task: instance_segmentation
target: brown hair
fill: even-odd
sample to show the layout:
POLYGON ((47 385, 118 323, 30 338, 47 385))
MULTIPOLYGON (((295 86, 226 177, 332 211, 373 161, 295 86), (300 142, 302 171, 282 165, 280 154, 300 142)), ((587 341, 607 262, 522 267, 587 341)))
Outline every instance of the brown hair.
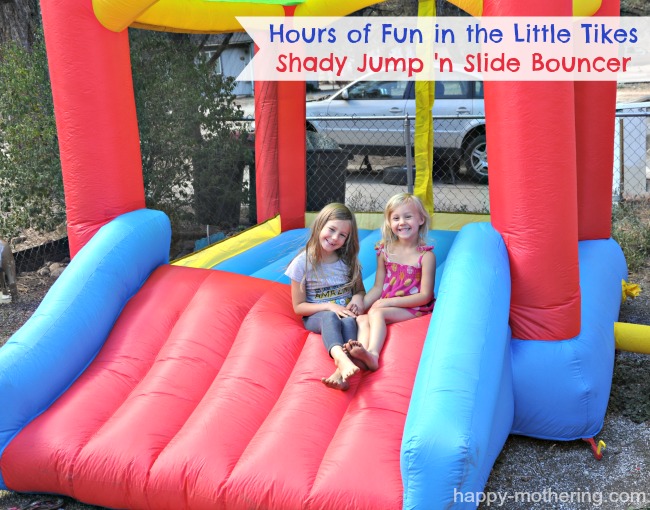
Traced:
POLYGON ((359 249, 359 244, 358 229, 355 216, 348 207, 340 203, 330 203, 321 210, 316 217, 311 227, 311 232, 305 248, 307 269, 311 263, 311 266, 316 272, 321 264, 322 252, 320 248, 319 237, 320 233, 329 220, 339 220, 350 221, 351 227, 349 235, 342 247, 337 250, 338 257, 348 266, 349 270, 350 285, 354 290, 354 286, 361 277, 361 267, 358 259, 359 249))

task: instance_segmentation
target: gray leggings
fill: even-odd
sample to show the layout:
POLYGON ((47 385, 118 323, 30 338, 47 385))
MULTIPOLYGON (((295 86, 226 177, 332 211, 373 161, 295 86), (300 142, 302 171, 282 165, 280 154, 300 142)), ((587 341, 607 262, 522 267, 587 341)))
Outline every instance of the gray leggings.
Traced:
POLYGON ((315 333, 321 333, 323 342, 329 354, 333 347, 337 345, 342 346, 349 340, 357 340, 357 323, 355 317, 351 317, 339 318, 335 312, 329 311, 321 311, 303 318, 303 322, 306 329, 315 333))

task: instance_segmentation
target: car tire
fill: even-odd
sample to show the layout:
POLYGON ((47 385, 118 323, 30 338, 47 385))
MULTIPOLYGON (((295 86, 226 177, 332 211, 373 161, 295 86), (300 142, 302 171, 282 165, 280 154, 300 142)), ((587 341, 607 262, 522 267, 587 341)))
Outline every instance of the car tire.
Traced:
POLYGON ((468 144, 465 149, 463 158, 467 173, 469 177, 478 182, 484 183, 488 181, 488 174, 487 151, 486 138, 484 134, 480 134, 473 138, 468 144))
POLYGON ((407 179, 406 170, 404 166, 391 166, 383 169, 382 183, 386 184, 406 186, 407 184, 407 179))

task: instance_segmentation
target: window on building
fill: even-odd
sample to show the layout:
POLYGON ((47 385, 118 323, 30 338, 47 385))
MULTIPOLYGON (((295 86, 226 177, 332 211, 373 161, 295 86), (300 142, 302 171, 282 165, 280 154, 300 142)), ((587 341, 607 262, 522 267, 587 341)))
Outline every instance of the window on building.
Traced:
MULTIPOLYGON (((222 70, 221 55, 217 60, 215 66, 215 74, 219 75, 223 74, 222 70)), ((206 61, 208 61, 214 56, 215 52, 214 50, 209 50, 205 52, 206 56, 206 61)))

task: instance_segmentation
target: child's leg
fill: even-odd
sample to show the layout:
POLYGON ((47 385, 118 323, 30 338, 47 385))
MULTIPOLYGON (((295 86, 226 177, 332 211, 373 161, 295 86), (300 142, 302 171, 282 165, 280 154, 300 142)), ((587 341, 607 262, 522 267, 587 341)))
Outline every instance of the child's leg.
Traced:
POLYGON ((389 308, 379 308, 369 310, 368 317, 368 339, 365 345, 361 340, 361 333, 364 328, 360 324, 359 338, 359 342, 348 342, 347 347, 348 353, 354 358, 361 360, 367 365, 369 370, 377 370, 379 366, 379 356, 384 344, 386 336, 386 325, 392 323, 399 322, 410 319, 414 317, 410 312, 402 308, 391 307, 389 308))
MULTIPOLYGON (((348 334, 344 331, 344 337, 349 339, 347 343, 343 346, 343 350, 349 355, 353 363, 362 370, 369 370, 369 368, 364 361, 359 358, 350 355, 350 351, 357 342, 357 338, 361 341, 365 341, 367 344, 369 331, 368 326, 368 319, 367 314, 354 318, 355 323, 354 328, 354 335, 348 334)), ((342 320, 345 322, 350 319, 346 318, 342 320)))
POLYGON ((375 371, 378 367, 376 360, 371 357, 366 349, 368 345, 370 332, 369 319, 367 313, 356 317, 358 328, 358 340, 350 340, 346 343, 344 348, 355 364, 365 370, 375 371))
POLYGON ((335 312, 327 311, 321 311, 302 319, 306 329, 315 333, 320 333, 327 352, 331 355, 331 352, 334 346, 343 346, 347 339, 344 339, 342 329, 342 322, 335 312))
POLYGON ((370 331, 369 326, 369 318, 367 314, 365 314, 357 317, 358 334, 357 339, 366 349, 368 345, 370 331))
POLYGON ((378 357, 383 347, 386 337, 386 326, 389 324, 400 322, 414 318, 414 315, 404 308, 390 307, 386 308, 371 309, 369 314, 370 332, 368 347, 368 351, 372 354, 378 357))
POLYGON ((334 373, 327 378, 321 380, 327 385, 333 387, 328 381, 339 381, 337 389, 346 389, 338 386, 342 386, 346 383, 347 379, 359 371, 359 369, 351 360, 343 349, 344 342, 342 321, 334 312, 328 311, 322 311, 302 319, 307 330, 318 333, 321 333, 322 339, 328 352, 333 359, 337 369, 334 373))
POLYGON ((350 340, 357 340, 358 332, 357 317, 345 317, 340 319, 341 323, 342 335, 342 339, 344 343, 350 340))
POLYGON ((356 366, 349 357, 347 353, 343 350, 343 346, 339 345, 336 345, 330 349, 330 355, 334 360, 338 372, 340 372, 341 378, 344 381, 359 371, 359 367, 356 366))

